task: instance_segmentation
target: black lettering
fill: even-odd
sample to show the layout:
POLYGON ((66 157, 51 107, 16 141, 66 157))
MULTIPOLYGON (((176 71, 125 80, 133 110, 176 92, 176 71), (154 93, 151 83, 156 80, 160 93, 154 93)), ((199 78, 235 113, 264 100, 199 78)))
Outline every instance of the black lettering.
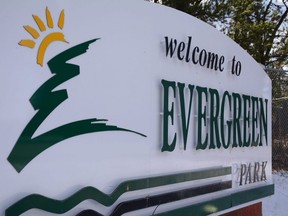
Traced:
POLYGON ((184 59, 184 55, 181 53, 184 51, 185 47, 185 43, 183 42, 179 43, 179 44, 177 52, 177 55, 179 60, 183 60, 184 59))
POLYGON ((207 53, 205 49, 201 50, 199 57, 199 63, 202 67, 203 66, 206 64, 207 58, 207 53))
POLYGON ((188 43, 186 55, 186 59, 185 59, 187 63, 190 61, 189 55, 190 51, 192 37, 190 35, 188 38, 188 43))
POLYGON ((171 56, 173 56, 177 46, 177 41, 176 39, 172 40, 174 39, 170 39, 170 42, 168 42, 168 37, 165 37, 166 52, 166 56, 168 56, 169 53, 171 58, 173 57, 171 56))

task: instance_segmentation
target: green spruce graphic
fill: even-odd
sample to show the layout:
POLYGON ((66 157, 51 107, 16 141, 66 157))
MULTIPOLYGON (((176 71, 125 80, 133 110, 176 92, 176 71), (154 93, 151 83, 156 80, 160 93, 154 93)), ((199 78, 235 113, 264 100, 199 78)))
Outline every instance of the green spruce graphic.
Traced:
POLYGON ((50 147, 66 139, 76 136, 89 133, 108 131, 120 131, 131 132, 146 137, 145 135, 138 132, 112 125, 107 125, 105 122, 109 120, 94 118, 76 121, 58 127, 33 138, 34 133, 55 108, 68 98, 67 89, 55 90, 56 87, 80 74, 80 67, 66 62, 85 53, 88 49, 89 45, 100 38, 97 38, 75 46, 59 54, 50 60, 48 63, 50 70, 54 75, 41 86, 37 90, 30 99, 30 103, 37 112, 26 126, 17 141, 7 159, 18 173, 32 160, 38 155, 50 147))

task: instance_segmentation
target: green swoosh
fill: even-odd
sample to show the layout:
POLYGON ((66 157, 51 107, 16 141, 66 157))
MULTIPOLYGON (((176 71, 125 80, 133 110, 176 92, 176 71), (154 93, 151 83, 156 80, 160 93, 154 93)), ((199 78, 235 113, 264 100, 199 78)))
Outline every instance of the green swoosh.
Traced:
POLYGON ((36 131, 46 118, 63 102, 68 98, 67 89, 55 90, 56 87, 80 74, 80 67, 73 64, 67 63, 69 60, 74 58, 87 52, 89 45, 100 38, 97 38, 72 47, 52 58, 48 63, 50 69, 53 76, 39 87, 30 99, 30 103, 37 112, 23 130, 7 159, 18 173, 33 159, 48 148, 66 139, 83 134, 95 132, 110 131, 120 131, 131 132, 146 137, 145 135, 134 131, 111 125, 106 125, 105 120, 99 120, 95 118, 76 121, 59 127, 42 134, 36 137, 32 137, 36 131))
POLYGON ((62 214, 70 210, 83 201, 89 199, 96 201, 101 204, 106 206, 110 206, 114 204, 120 196, 127 192, 135 191, 140 190, 162 186, 184 182, 215 177, 227 175, 231 174, 231 167, 223 167, 213 169, 176 174, 170 175, 147 178, 126 181, 120 184, 110 195, 104 193, 97 189, 93 187, 86 187, 78 191, 69 197, 63 200, 56 200, 37 194, 32 194, 23 198, 5 210, 5 216, 16 216, 21 214, 31 209, 40 209, 51 213, 62 214))

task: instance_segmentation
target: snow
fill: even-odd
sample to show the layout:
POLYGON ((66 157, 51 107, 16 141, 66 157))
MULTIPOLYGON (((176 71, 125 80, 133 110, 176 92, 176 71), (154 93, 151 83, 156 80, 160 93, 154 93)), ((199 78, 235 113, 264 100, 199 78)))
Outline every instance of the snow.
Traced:
POLYGON ((279 171, 277 172, 273 172, 273 181, 275 185, 275 194, 272 196, 263 200, 263 216, 284 216, 288 215, 288 171, 279 171))

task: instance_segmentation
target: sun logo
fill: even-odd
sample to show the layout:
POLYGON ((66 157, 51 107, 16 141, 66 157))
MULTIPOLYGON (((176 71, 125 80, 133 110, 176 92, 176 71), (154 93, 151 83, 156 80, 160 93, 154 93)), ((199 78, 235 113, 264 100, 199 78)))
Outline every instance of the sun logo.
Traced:
MULTIPOLYGON (((60 31, 55 31, 51 33, 48 33, 40 43, 38 50, 37 57, 37 64, 38 64, 43 67, 43 63, 46 50, 51 43, 55 41, 59 41, 67 43, 69 43, 65 40, 64 35, 61 31, 62 31, 64 27, 64 16, 65 18, 64 10, 62 10, 59 16, 58 23, 58 27, 60 31)), ((28 25, 25 25, 24 28, 34 39, 34 40, 30 39, 25 39, 20 41, 18 45, 24 46, 30 48, 34 48, 36 44, 35 39, 36 40, 40 37, 40 33, 34 28, 28 25)), ((54 29, 54 22, 47 6, 46 9, 46 26, 44 23, 37 15, 33 15, 33 18, 37 25, 39 30, 44 33, 47 29, 47 27, 51 29, 54 29)))
MULTIPOLYGON (((82 55, 88 51, 90 45, 101 38, 95 38, 73 46, 59 53, 48 61, 47 65, 50 71, 53 76, 49 78, 33 93, 29 101, 35 111, 34 115, 26 125, 16 142, 7 159, 17 172, 19 172, 36 157, 47 149, 53 146, 73 137, 90 133, 107 132, 119 131, 133 133, 145 137, 145 135, 136 131, 114 125, 108 124, 108 119, 94 117, 86 119, 81 119, 60 125, 57 127, 40 134, 36 134, 36 132, 56 108, 69 98, 67 89, 59 87, 64 83, 80 75, 81 66, 69 62, 70 60, 82 55)), ((30 48, 34 48, 36 44, 36 40, 40 41, 37 57, 37 64, 43 67, 43 62, 46 50, 52 42, 57 41, 68 43, 64 38, 62 31, 64 24, 64 10, 61 11, 58 21, 58 26, 60 30, 55 31, 52 17, 48 8, 46 6, 46 25, 38 16, 32 15, 40 31, 47 34, 42 36, 40 40, 40 34, 36 29, 30 26, 24 26, 24 28, 34 39, 27 39, 19 41, 19 45, 30 48)))

